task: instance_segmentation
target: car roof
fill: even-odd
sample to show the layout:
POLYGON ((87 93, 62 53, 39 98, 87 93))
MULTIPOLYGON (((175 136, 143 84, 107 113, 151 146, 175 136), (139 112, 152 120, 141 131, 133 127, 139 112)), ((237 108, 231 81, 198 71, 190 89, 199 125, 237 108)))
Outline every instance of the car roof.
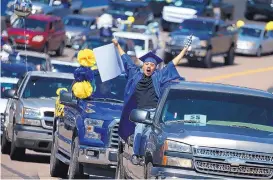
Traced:
POLYGON ((56 16, 49 15, 39 14, 33 14, 31 15, 30 15, 26 18, 32 19, 36 19, 37 20, 51 22, 49 21, 60 20, 62 19, 56 16))
POLYGON ((34 51, 19 51, 18 54, 21 55, 25 55, 34 57, 38 57, 48 59, 50 56, 48 54, 44 53, 42 53, 34 51))
POLYGON ((57 72, 41 71, 30 71, 28 74, 31 76, 47 77, 58 78, 70 79, 74 79, 74 75, 71 73, 65 73, 57 72))
POLYGON ((201 91, 216 92, 220 92, 234 94, 246 95, 260 97, 273 99, 273 94, 266 91, 255 89, 244 87, 237 86, 224 84, 216 83, 209 83, 199 82, 187 81, 183 81, 179 83, 174 83, 170 85, 170 89, 190 90, 201 91))
POLYGON ((256 29, 264 30, 265 28, 265 24, 244 24, 246 25, 242 26, 243 29, 244 27, 256 29))
POLYGON ((87 15, 79 14, 70 14, 72 15, 68 15, 64 18, 74 18, 88 20, 94 20, 95 18, 95 17, 87 15))
POLYGON ((51 60, 51 63, 52 65, 57 64, 62 65, 73 66, 78 67, 81 65, 77 62, 71 62, 56 60, 51 60))
POLYGON ((2 77, 0 79, 1 84, 2 83, 11 83, 16 84, 18 80, 18 78, 2 77))
POLYGON ((153 35, 144 34, 136 32, 114 32, 113 34, 114 36, 126 38, 131 39, 140 39, 144 40, 151 39, 151 36, 153 35))

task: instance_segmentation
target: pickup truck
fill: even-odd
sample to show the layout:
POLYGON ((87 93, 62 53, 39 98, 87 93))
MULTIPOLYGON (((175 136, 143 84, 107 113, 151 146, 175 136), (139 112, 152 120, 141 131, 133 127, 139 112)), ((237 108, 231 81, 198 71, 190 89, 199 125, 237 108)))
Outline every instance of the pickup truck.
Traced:
POLYGON ((273 94, 265 91, 234 86, 228 85, 194 82, 182 82, 169 85, 165 91, 159 103, 154 116, 151 117, 150 112, 139 109, 132 110, 129 118, 132 122, 145 124, 140 145, 140 150, 143 160, 136 164, 132 160, 134 139, 134 135, 128 137, 126 142, 120 140, 119 145, 119 150, 118 165, 116 169, 116 178, 119 179, 227 179, 272 179, 273 175, 272 163, 273 159, 273 94))
POLYGON ((220 8, 220 10, 221 14, 220 19, 227 20, 227 19, 232 21, 234 12, 234 7, 232 4, 224 2, 223 0, 175 0, 167 6, 164 6, 162 13, 162 15, 161 24, 164 31, 171 31, 176 28, 179 24, 183 22, 183 20, 192 18, 201 17, 215 17, 214 8, 220 8))
POLYGON ((170 33, 169 38, 166 43, 165 52, 165 64, 172 60, 174 56, 175 56, 183 49, 185 41, 189 35, 193 35, 192 43, 188 50, 188 52, 185 57, 190 65, 196 64, 201 62, 205 68, 212 68, 212 58, 215 56, 220 56, 224 57, 224 65, 231 65, 234 63, 235 53, 236 44, 238 36, 237 29, 232 24, 226 23, 222 20, 216 21, 213 18, 201 17, 200 18, 188 19, 181 23, 177 30, 170 33))
POLYGON ((40 152, 50 152, 52 141, 52 135, 54 112, 55 93, 58 88, 63 87, 69 88, 74 79, 73 74, 65 73, 48 72, 38 71, 30 71, 23 76, 18 82, 15 89, 10 89, 5 91, 5 96, 9 98, 10 108, 5 110, 6 118, 6 126, 3 132, 1 148, 4 153, 9 154, 12 160, 18 160, 24 158, 26 148, 27 149, 34 150, 40 152))
POLYGON ((53 143, 51 151, 50 164, 50 173, 52 177, 57 177, 66 178, 68 174, 68 179, 84 178, 89 174, 94 173, 94 168, 98 167, 101 172, 106 172, 116 167, 118 143, 119 137, 117 133, 122 109, 123 107, 124 91, 127 81, 125 76, 121 75, 111 80, 104 82, 101 81, 98 71, 95 71, 95 91, 90 99, 77 99, 74 95, 71 89, 67 88, 68 91, 60 93, 59 102, 56 102, 54 122, 53 125, 53 135, 52 139, 53 143))

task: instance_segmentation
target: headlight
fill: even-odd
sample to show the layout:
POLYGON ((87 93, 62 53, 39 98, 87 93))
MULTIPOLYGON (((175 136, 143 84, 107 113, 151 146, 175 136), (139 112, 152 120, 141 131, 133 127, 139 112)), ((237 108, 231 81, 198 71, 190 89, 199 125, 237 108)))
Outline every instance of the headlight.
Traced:
POLYGON ((44 37, 41 35, 37 35, 33 37, 32 40, 33 41, 40 42, 44 40, 44 37))
POLYGON ((41 118, 41 114, 39 110, 38 109, 24 108, 24 112, 23 115, 24 113, 24 118, 31 118, 35 119, 36 117, 36 119, 41 118))
POLYGON ((93 119, 87 118, 84 120, 85 130, 85 136, 86 138, 97 139, 101 139, 101 134, 99 133, 94 132, 94 127, 99 127, 101 128, 102 126, 104 121, 100 120, 93 119))
POLYGON ((165 143, 165 151, 173 151, 187 153, 191 153, 191 146, 183 143, 173 141, 169 140, 166 140, 165 143))
POLYGON ((201 42, 200 40, 200 45, 203 47, 207 47, 208 43, 207 41, 202 40, 201 42))

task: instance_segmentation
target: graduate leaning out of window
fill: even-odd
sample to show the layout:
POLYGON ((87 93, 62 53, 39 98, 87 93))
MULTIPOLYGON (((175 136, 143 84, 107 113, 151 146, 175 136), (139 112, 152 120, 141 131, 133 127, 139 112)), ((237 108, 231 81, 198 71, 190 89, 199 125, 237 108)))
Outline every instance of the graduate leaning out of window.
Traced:
POLYGON ((143 129, 145 125, 138 123, 137 125, 129 120, 129 115, 133 109, 142 109, 150 111, 151 116, 153 116, 159 99, 160 99, 162 91, 161 90, 165 84, 180 77, 179 73, 177 72, 176 67, 185 54, 188 48, 184 48, 176 57, 163 68, 159 70, 155 67, 163 61, 163 60, 152 52, 150 52, 139 58, 143 63, 141 69, 139 66, 139 62, 135 64, 133 60, 127 55, 121 47, 116 39, 113 39, 112 41, 116 47, 122 59, 127 76, 128 79, 125 91, 124 102, 124 106, 120 121, 119 132, 119 136, 126 142, 130 135, 134 134, 134 143, 133 147, 134 151, 134 154, 132 158, 132 162, 138 164, 142 158, 143 154, 141 149, 139 149, 140 141, 143 129))

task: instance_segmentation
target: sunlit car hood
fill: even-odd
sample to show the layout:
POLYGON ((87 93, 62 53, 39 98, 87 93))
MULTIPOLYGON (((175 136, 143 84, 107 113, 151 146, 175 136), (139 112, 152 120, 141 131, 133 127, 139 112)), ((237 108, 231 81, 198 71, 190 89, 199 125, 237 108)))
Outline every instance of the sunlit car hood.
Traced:
POLYGON ((30 98, 28 99, 22 99, 22 100, 24 107, 32 108, 35 109, 48 108, 53 110, 54 112, 55 106, 55 99, 51 98, 53 99, 42 99, 34 98, 30 98))
POLYGON ((65 29, 66 33, 72 36, 74 36, 82 34, 86 32, 87 30, 88 32, 88 28, 80 27, 69 26, 65 26, 65 29))

